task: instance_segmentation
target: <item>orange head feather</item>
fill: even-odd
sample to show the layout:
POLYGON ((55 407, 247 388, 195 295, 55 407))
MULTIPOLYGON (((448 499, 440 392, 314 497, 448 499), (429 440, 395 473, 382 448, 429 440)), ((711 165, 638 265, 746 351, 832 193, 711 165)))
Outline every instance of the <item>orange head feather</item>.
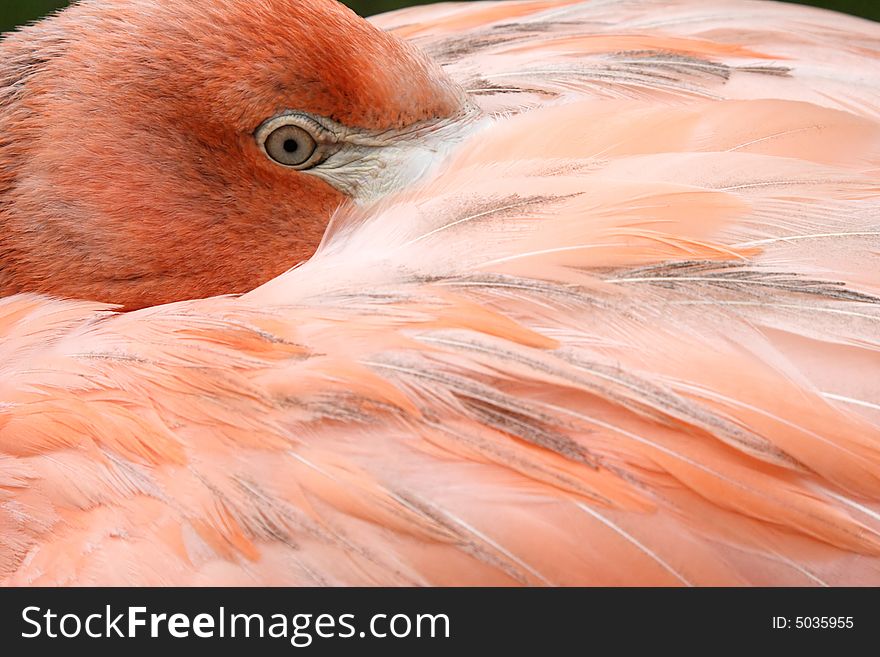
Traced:
POLYGON ((464 93, 413 47, 377 29, 334 0, 202 0, 84 0, 59 15, 6 37, 0 45, 0 295, 31 291, 118 303, 130 309, 185 298, 246 291, 312 254, 332 212, 357 192, 360 179, 378 175, 363 152, 395 146, 395 141, 422 130, 430 132, 468 113, 464 93), (292 114, 295 122, 275 148, 309 150, 317 141, 319 160, 337 158, 326 172, 282 165, 269 155, 265 133, 273 118, 285 126, 292 114), (290 134, 306 139, 302 144, 288 140, 290 134))

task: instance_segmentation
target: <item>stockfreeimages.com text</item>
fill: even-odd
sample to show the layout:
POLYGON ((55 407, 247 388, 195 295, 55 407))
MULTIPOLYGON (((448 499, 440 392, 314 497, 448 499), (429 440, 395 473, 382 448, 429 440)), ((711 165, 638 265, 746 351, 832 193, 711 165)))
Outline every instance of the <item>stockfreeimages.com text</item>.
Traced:
POLYGON ((317 638, 327 639, 366 638, 450 638, 450 618, 445 614, 375 614, 360 626, 355 614, 255 614, 231 613, 223 606, 214 613, 185 614, 149 613, 146 607, 131 606, 120 612, 107 605, 103 613, 82 614, 72 613, 59 614, 49 609, 31 606, 22 609, 22 618, 28 628, 21 637, 77 638, 83 636, 96 639, 117 637, 122 638, 168 637, 184 639, 191 636, 208 639, 217 638, 266 638, 287 639, 294 647, 308 647, 317 638))

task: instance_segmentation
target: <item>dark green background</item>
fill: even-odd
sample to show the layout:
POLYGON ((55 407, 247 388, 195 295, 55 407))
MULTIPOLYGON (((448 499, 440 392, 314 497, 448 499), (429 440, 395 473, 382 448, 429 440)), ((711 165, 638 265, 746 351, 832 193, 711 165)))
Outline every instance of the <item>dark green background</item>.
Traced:
MULTIPOLYGON (((0 0, 0 32, 10 29, 17 25, 36 19, 54 9, 69 4, 64 0, 0 0)), ((833 9, 878 20, 880 20, 880 0, 801 0, 800 4, 809 4, 833 9)), ((346 3, 364 15, 378 13, 407 5, 426 4, 428 0, 347 0, 346 3)))

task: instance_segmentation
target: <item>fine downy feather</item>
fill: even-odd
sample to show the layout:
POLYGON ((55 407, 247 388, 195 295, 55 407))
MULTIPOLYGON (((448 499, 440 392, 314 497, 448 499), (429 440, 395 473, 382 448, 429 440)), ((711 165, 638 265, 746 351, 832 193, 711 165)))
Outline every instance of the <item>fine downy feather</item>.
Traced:
POLYGON ((854 19, 779 4, 657 2, 529 2, 430 7, 391 14, 377 21, 430 49, 465 86, 480 73, 474 96, 497 119, 453 154, 429 179, 368 209, 349 207, 338 212, 316 257, 247 295, 184 302, 119 315, 99 305, 21 295, 0 300, 0 580, 8 584, 314 584, 879 585, 880 579, 880 81, 876 57, 880 27, 854 19), (851 69, 864 72, 857 89, 845 80, 851 69))

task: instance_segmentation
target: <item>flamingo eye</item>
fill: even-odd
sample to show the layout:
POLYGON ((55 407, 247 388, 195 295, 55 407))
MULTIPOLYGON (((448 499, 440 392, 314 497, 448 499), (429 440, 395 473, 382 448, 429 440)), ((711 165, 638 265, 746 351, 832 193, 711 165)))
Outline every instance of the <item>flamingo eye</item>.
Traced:
POLYGON ((321 126, 307 116, 298 114, 289 114, 270 119, 258 128, 255 135, 258 145, 271 160, 280 165, 299 170, 309 169, 321 163, 329 153, 325 152, 327 148, 325 130, 322 131, 321 126))
POLYGON ((305 169, 317 149, 317 141, 304 129, 295 125, 287 125, 276 129, 268 135, 264 143, 265 150, 271 159, 281 165, 305 169))

